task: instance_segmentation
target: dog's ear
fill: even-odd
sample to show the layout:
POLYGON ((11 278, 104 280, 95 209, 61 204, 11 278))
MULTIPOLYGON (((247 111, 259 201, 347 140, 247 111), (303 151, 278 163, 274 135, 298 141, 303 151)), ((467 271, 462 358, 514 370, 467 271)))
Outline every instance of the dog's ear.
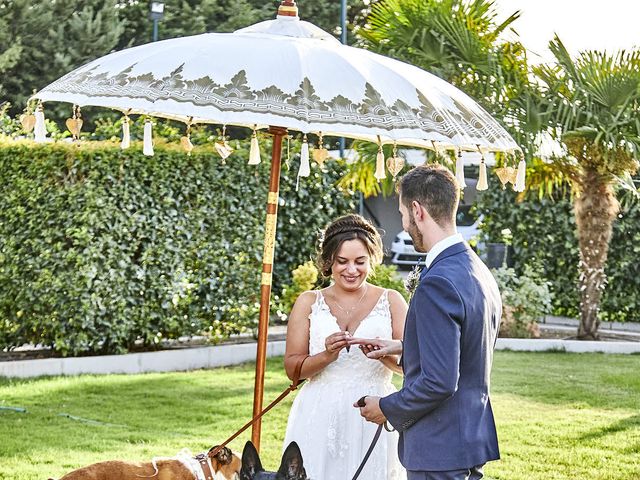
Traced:
POLYGON ((240 480, 252 480, 257 473, 263 471, 263 468, 257 451, 251 441, 247 441, 243 450, 242 457, 242 465, 240 473, 240 480))
POLYGON ((303 464, 302 454, 297 443, 295 442, 291 442, 284 452, 279 470, 278 471, 279 477, 288 480, 306 480, 306 473, 303 464))

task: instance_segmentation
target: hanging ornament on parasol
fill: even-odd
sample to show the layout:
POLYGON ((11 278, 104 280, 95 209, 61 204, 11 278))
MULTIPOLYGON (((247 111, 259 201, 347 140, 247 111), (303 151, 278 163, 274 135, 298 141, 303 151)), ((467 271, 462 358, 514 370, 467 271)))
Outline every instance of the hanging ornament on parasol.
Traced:
POLYGON ((321 167, 329 156, 329 151, 325 148, 323 140, 323 135, 321 131, 319 133, 318 147, 313 150, 313 158, 316 163, 321 167))
POLYGON ((405 160, 401 157, 398 156, 397 147, 396 143, 394 141, 392 156, 386 160, 387 169, 391 174, 395 182, 397 176, 405 165, 405 160))

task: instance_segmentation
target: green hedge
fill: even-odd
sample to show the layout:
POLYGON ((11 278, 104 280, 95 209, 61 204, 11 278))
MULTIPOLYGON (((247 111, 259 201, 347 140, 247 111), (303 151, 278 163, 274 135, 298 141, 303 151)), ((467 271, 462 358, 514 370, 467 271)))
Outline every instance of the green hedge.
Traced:
MULTIPOLYGON (((483 215, 483 231, 488 242, 501 242, 501 229, 509 228, 513 234, 514 266, 518 273, 522 273, 527 263, 542 272, 551 285, 554 314, 577 318, 579 313, 578 270, 579 253, 573 209, 571 201, 562 197, 538 199, 537 193, 530 194, 525 201, 517 202, 515 193, 508 188, 504 190, 493 177, 490 189, 482 194, 478 203, 479 212, 483 215)), ((640 209, 638 202, 623 202, 622 210, 614 226, 614 231, 609 251, 607 267, 608 282, 601 307, 601 319, 611 321, 640 321, 640 209)))
MULTIPOLYGON (((199 147, 189 158, 176 146, 156 147, 155 157, 142 156, 140 144, 124 152, 111 144, 96 142, 79 146, 56 143, 39 147, 32 143, 6 141, 0 145, 0 347, 11 348, 28 342, 53 347, 58 354, 115 353, 153 347, 166 339, 195 334, 209 335, 213 340, 256 324, 266 200, 270 161, 256 167, 247 166, 247 143, 236 143, 237 150, 223 166, 218 155, 199 147)), ((276 252, 275 293, 289 280, 289 271, 313 255, 318 230, 334 217, 355 208, 352 199, 332 187, 343 171, 338 162, 327 162, 324 174, 314 167, 311 178, 302 179, 299 191, 295 191, 295 169, 283 168, 276 252)))

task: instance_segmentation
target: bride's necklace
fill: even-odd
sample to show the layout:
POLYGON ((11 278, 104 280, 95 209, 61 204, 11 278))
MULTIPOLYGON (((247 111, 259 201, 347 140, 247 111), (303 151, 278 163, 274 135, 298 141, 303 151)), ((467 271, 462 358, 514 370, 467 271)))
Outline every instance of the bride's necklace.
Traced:
POLYGON ((359 307, 367 293, 368 289, 368 284, 364 286, 364 291, 359 300, 353 306, 345 308, 338 302, 335 293, 332 294, 332 299, 336 306, 342 311, 343 311, 347 318, 350 319, 355 310, 359 307))

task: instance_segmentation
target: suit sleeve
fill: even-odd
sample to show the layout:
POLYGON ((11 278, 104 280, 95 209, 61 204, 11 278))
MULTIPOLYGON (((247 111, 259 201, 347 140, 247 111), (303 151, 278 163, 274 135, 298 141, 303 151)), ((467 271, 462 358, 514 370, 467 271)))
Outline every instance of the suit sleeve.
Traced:
POLYGON ((454 394, 458 387, 460 356, 460 341, 461 323, 464 317, 464 305, 458 291, 450 281, 443 277, 435 276, 427 276, 420 284, 412 300, 415 311, 417 339, 414 344, 418 344, 420 368, 418 377, 406 385, 398 392, 381 399, 380 407, 390 423, 399 431, 405 430, 435 409, 454 394))

